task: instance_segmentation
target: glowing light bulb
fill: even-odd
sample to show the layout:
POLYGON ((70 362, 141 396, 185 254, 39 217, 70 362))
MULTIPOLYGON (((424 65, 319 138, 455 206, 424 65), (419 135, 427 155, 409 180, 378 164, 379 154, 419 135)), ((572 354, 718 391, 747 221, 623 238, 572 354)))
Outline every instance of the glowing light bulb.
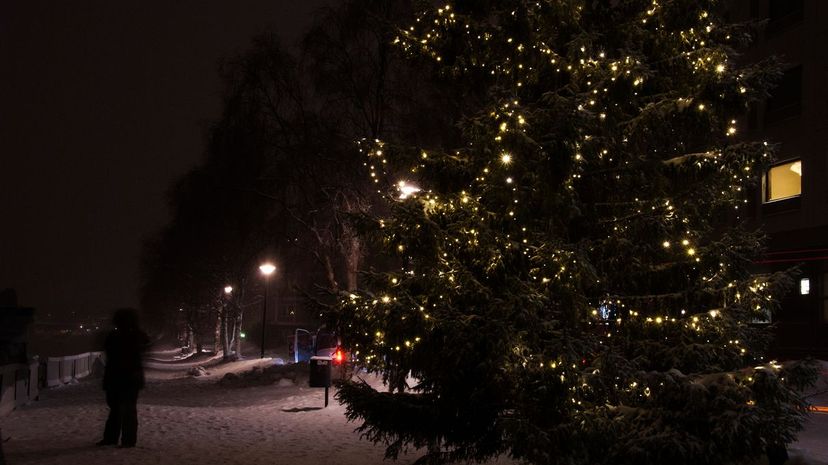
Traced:
POLYGON ((405 199, 410 196, 416 193, 421 191, 421 189, 415 185, 409 184, 405 181, 398 181, 398 188, 400 192, 400 199, 405 199))

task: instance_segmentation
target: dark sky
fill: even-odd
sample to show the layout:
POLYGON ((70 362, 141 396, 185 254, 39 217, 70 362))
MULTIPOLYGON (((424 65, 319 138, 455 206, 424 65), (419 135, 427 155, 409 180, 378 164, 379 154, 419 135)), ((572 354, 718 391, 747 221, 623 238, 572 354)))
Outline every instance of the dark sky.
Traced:
POLYGON ((122 306, 137 306, 138 270, 141 241, 169 221, 164 195, 172 181, 200 159, 204 145, 206 126, 219 114, 221 83, 216 71, 219 60, 244 50, 252 37, 268 28, 280 34, 286 43, 294 43, 324 0, 168 1, 131 1, 89 0, 58 1, 2 0, 0 10, 0 288, 15 287, 21 305, 36 307, 38 314, 100 313, 122 306))

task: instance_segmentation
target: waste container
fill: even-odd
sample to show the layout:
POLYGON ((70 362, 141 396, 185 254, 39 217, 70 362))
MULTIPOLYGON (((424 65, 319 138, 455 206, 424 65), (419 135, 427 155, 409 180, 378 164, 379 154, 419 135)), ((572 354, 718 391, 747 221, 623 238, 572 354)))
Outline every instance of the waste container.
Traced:
POLYGON ((332 357, 315 356, 310 357, 310 365, 309 387, 324 387, 326 388, 331 386, 331 375, 332 357))

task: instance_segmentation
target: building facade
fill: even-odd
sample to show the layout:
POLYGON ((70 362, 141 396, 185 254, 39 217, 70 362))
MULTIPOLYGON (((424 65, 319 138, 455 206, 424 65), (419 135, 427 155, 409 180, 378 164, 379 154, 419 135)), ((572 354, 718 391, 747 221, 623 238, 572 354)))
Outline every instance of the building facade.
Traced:
POLYGON ((778 146, 774 162, 767 172, 751 206, 751 213, 756 225, 762 225, 769 236, 769 251, 757 264, 764 271, 775 271, 799 266, 795 289, 783 299, 782 310, 772 317, 775 327, 774 354, 781 357, 798 357, 809 355, 825 358, 828 352, 828 2, 821 0, 740 0, 732 14, 737 15, 733 19, 758 19, 767 21, 752 47, 746 53, 745 60, 756 61, 768 56, 777 56, 785 65, 784 75, 767 100, 749 111, 745 124, 750 139, 767 141, 778 146))

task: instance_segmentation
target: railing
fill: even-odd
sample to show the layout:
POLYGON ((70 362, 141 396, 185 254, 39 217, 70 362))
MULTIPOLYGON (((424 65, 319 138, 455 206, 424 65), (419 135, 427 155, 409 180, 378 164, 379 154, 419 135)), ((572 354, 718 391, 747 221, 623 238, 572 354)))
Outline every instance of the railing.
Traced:
POLYGON ((74 380, 82 378, 91 374, 96 362, 103 366, 103 352, 89 352, 83 354, 59 357, 48 357, 46 363, 46 387, 53 387, 72 382, 74 380))
POLYGON ((89 375, 96 369, 96 364, 102 368, 104 363, 103 352, 89 352, 83 354, 59 357, 49 357, 44 361, 34 361, 27 364, 12 364, 0 366, 0 416, 8 414, 15 408, 38 398, 40 388, 60 386, 89 375))
POLYGON ((39 391, 38 377, 39 363, 35 361, 28 364, 13 364, 0 366, 0 416, 7 414, 17 407, 37 398, 39 391))

